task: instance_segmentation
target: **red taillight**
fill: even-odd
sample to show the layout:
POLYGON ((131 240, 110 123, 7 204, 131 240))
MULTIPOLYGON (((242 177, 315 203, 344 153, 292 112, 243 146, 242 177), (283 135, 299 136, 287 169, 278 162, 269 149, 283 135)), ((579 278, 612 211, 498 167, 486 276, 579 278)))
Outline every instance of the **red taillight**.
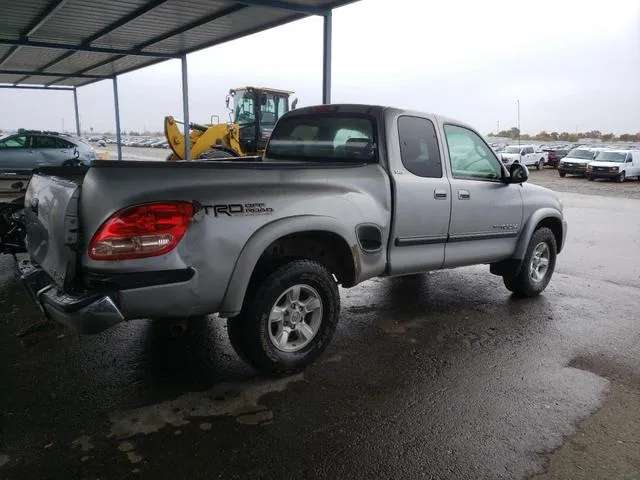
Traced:
POLYGON ((194 213, 193 203, 177 201, 175 202, 161 202, 145 204, 127 208, 112 215, 101 227, 94 236, 89 246, 89 257, 95 260, 117 260, 150 257, 164 254, 172 250, 177 245, 184 235, 190 223, 194 213))

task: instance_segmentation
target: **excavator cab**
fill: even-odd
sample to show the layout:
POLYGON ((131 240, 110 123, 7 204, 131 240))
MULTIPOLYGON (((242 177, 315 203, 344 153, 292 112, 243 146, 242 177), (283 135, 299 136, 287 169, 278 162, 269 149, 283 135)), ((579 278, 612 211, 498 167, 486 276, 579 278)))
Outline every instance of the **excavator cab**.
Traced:
POLYGON ((264 151, 268 139, 278 119, 297 104, 296 98, 290 108, 289 97, 294 92, 267 88, 243 87, 230 90, 227 99, 227 107, 230 111, 231 123, 237 125, 239 130, 239 143, 242 151, 250 154, 257 155, 264 151), (229 104, 233 98, 233 109, 229 104))
POLYGON ((214 123, 211 115, 211 124, 205 125, 190 123, 188 140, 178 126, 183 123, 172 116, 166 116, 164 120, 164 132, 172 152, 167 158, 167 162, 185 160, 185 144, 187 140, 190 144, 190 159, 224 159, 262 155, 272 131, 278 119, 291 109, 295 109, 297 98, 290 106, 289 97, 294 92, 267 88, 243 87, 230 90, 226 98, 226 104, 230 114, 230 123, 214 123), (233 106, 229 105, 233 98, 233 106))

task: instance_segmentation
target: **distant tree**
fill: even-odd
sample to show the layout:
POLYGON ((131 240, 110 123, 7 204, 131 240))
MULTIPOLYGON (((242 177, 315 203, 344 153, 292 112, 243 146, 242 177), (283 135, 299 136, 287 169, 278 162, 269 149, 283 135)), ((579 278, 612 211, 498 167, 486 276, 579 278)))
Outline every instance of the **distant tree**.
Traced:
POLYGON ((606 142, 614 141, 616 138, 615 134, 613 133, 609 133, 607 134, 603 134, 601 137, 602 140, 606 142))
POLYGON ((509 131, 509 136, 512 138, 518 138, 520 135, 520 130, 516 127, 512 127, 509 131))
POLYGON ((567 140, 571 142, 577 142, 579 139, 580 138, 579 135, 574 133, 575 134, 568 134, 568 136, 567 140))
POLYGON ((563 132, 558 136, 559 140, 564 141, 569 141, 570 134, 567 132, 563 132))
POLYGON ((141 135, 140 132, 136 131, 129 131, 129 136, 139 136, 141 135))
POLYGON ((636 135, 628 134, 624 133, 626 134, 622 134, 619 136, 619 140, 625 142, 634 141, 636 137, 636 135))
POLYGON ((558 132, 553 131, 550 135, 553 140, 558 140, 559 136, 558 132))

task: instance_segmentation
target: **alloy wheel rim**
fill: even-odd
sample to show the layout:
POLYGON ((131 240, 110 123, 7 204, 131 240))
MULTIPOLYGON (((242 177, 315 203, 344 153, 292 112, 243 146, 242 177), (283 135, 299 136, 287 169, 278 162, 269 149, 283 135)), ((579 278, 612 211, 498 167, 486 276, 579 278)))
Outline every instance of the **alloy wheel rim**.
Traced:
POLYGON ((296 352, 307 346, 318 332, 322 321, 323 311, 322 299, 317 290, 308 285, 298 284, 289 288, 278 297, 270 312, 268 327, 270 341, 278 349, 285 352, 296 352))

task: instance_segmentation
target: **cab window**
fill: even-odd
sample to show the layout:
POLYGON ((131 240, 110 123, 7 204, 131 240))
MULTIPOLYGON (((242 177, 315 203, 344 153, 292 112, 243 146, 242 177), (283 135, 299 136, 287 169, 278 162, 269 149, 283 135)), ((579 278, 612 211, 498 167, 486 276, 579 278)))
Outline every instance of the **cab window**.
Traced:
POLYGON ((434 126, 432 122, 427 119, 410 116, 401 116, 398 120, 398 131, 400 144, 401 160, 405 168, 410 172, 417 176, 433 178, 442 178, 442 164, 434 126))
POLYGON ((503 172, 501 164, 488 146, 478 134, 466 128, 456 125, 446 124, 444 127, 445 135, 453 177, 457 179, 464 179, 492 181, 501 180, 503 172))

